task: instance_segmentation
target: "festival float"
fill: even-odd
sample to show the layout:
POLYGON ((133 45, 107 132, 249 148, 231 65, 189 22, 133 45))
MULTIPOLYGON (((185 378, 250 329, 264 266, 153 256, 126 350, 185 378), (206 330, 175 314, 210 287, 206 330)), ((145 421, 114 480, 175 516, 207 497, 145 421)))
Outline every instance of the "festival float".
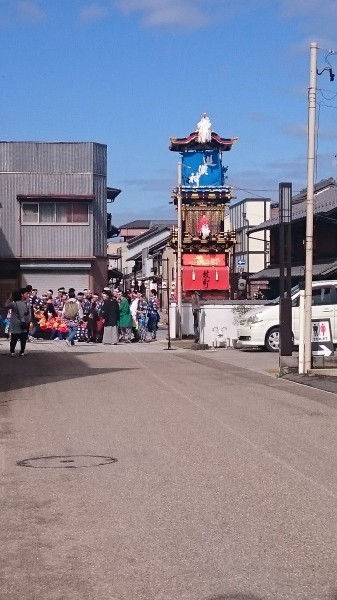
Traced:
POLYGON ((182 280, 182 294, 185 299, 195 290, 201 292, 204 299, 219 298, 228 298, 230 289, 230 256, 236 241, 235 231, 226 230, 226 218, 231 197, 231 188, 226 184, 228 167, 223 167, 223 153, 231 150, 238 138, 224 138, 213 132, 209 117, 204 113, 195 130, 184 138, 170 138, 170 150, 179 153, 181 157, 180 180, 177 187, 173 190, 172 199, 177 211, 181 210, 180 220, 181 226, 181 247, 178 253, 178 229, 174 227, 170 244, 181 260, 182 280))

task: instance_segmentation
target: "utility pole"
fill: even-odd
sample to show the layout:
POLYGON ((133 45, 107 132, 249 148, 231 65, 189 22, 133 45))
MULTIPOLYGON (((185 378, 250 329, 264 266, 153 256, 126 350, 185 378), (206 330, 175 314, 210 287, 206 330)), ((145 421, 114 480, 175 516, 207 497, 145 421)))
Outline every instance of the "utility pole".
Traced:
POLYGON ((177 239, 177 301, 178 317, 177 322, 178 328, 178 339, 182 339, 182 196, 181 192, 182 182, 182 165, 181 161, 178 165, 178 176, 177 199, 178 222, 177 239))
POLYGON ((306 374, 311 368, 311 355, 312 301, 312 281, 313 259, 313 227, 314 205, 314 187, 315 165, 316 160, 315 151, 316 123, 316 105, 317 83, 317 56, 318 46, 316 42, 312 42, 310 48, 310 80, 308 94, 308 140, 307 173, 306 232, 305 247, 305 279, 304 302, 304 357, 303 364, 299 366, 299 373, 306 374))

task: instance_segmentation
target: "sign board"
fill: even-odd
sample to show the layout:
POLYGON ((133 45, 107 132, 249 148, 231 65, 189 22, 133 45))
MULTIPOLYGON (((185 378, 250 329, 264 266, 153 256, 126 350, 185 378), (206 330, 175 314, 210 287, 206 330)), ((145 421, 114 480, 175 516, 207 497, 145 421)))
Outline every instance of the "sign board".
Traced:
POLYGON ((311 341, 312 355, 319 356, 330 356, 334 354, 334 347, 332 338, 331 325, 330 319, 313 319, 312 324, 311 341))

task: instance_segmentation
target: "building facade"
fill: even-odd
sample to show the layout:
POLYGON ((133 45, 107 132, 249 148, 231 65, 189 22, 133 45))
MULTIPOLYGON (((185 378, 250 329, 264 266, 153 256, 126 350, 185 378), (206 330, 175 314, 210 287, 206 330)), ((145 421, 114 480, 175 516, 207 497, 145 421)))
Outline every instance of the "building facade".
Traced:
MULTIPOLYGON (((337 279, 337 238, 336 234, 337 220, 337 182, 332 178, 320 181, 315 185, 314 204, 313 267, 312 271, 314 280, 337 279)), ((266 231, 270 237, 270 261, 267 265, 250 277, 251 283, 258 282, 264 282, 270 298, 274 298, 280 294, 280 229, 279 208, 277 204, 271 207, 270 218, 263 221, 258 225, 250 227, 250 236, 263 237, 266 231)), ((292 212, 290 249, 291 261, 291 284, 295 285, 305 281, 305 263, 306 257, 305 252, 306 230, 307 195, 306 188, 292 198, 292 212)))
POLYGON ((268 230, 264 230, 258 234, 251 234, 250 229, 261 222, 270 218, 271 210, 271 202, 270 198, 247 198, 231 205, 229 211, 231 226, 236 232, 236 236, 237 242, 234 248, 232 259, 232 276, 231 285, 232 297, 244 298, 249 297, 254 298, 258 293, 260 288, 265 286, 259 282, 251 281, 251 275, 265 268, 269 264, 270 248, 270 238, 268 230))
POLYGON ((90 142, 81 143, 73 142, 0 142, 0 278, 1 300, 16 287, 29 283, 42 292, 48 288, 67 287, 100 289, 107 281, 107 151, 106 145, 90 142))

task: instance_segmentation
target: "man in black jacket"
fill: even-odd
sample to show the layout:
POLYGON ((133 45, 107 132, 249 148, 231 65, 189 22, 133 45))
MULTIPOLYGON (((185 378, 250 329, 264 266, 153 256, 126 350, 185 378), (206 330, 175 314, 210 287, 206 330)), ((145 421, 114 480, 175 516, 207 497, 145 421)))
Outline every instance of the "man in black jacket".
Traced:
POLYGON ((119 305, 116 299, 112 297, 112 294, 110 290, 104 290, 102 295, 103 299, 103 305, 101 311, 101 315, 104 319, 104 323, 103 344, 110 344, 117 345, 118 341, 118 332, 119 310, 119 305))
POLYGON ((194 291, 191 301, 192 305, 193 322, 195 343, 198 343, 200 338, 200 316, 201 310, 200 299, 200 295, 198 291, 194 291))

